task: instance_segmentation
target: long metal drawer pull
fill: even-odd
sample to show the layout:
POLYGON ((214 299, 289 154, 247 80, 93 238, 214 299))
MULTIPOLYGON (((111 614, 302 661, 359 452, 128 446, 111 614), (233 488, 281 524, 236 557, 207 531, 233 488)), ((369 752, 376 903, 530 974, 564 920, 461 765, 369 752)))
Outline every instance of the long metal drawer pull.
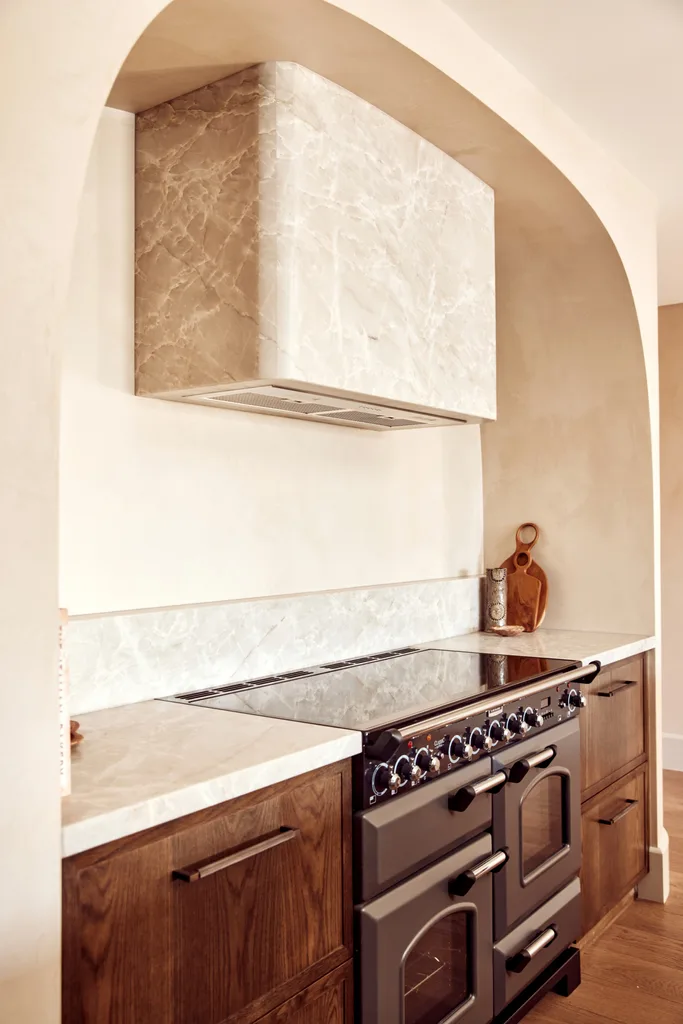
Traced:
POLYGON ((557 937, 557 932, 554 927, 550 927, 541 933, 530 943, 516 955, 508 959, 506 963, 506 970, 511 973, 521 973, 543 949, 547 948, 557 937))
POLYGON ((501 849, 448 882, 448 891, 450 896, 465 896, 477 881, 489 874, 499 871, 505 864, 509 857, 507 849, 501 849))
POLYGON ((626 806, 614 816, 609 819, 598 818, 598 823, 610 826, 615 824, 625 817, 631 810, 633 810, 638 803, 638 799, 631 799, 625 798, 626 806))
MULTIPOLYGON (((551 687, 559 687, 584 678, 587 683, 592 682, 600 671, 600 666, 596 662, 555 675, 551 675, 517 690, 511 690, 509 694, 499 693, 495 696, 475 702, 462 709, 462 717, 487 712, 499 707, 506 699, 517 702, 551 687)), ((422 732, 428 732, 453 723, 454 719, 453 710, 414 723, 396 730, 403 740, 422 732)))
POLYGON ((623 691, 638 685, 636 680, 627 680, 620 683, 611 690, 607 691, 598 691, 596 695, 599 697, 605 697, 610 698, 623 691))
POLYGON ((536 768, 551 762, 555 757, 557 752, 555 746, 549 746, 543 750, 534 754, 515 763, 510 770, 509 777, 511 782, 516 783, 521 782, 532 768, 536 768))
POLYGON ((256 842, 247 844, 228 855, 209 862, 190 866, 185 868, 173 871, 172 879, 190 883, 195 882, 273 849, 296 838, 300 834, 299 829, 281 827, 278 831, 269 834, 256 842))
POLYGON ((448 797, 448 809, 453 812, 465 812, 478 795, 490 792, 498 792, 507 783, 507 775, 505 771, 499 771, 494 774, 481 779, 474 783, 462 788, 448 797))

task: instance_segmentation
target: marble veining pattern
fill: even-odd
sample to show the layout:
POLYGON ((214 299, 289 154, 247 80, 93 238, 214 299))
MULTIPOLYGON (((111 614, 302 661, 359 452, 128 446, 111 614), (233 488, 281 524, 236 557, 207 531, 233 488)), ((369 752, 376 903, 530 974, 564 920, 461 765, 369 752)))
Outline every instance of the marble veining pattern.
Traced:
POLYGON ((481 577, 465 577, 406 584, 220 604, 73 619, 68 626, 68 650, 70 666, 70 707, 71 715, 261 676, 406 646, 479 629, 481 577))
POLYGON ((72 758, 72 795, 62 801, 62 854, 69 856, 344 759, 361 751, 360 733, 306 724, 285 722, 154 701, 84 715, 80 722, 84 740, 72 758))
POLYGON ((535 632, 507 638, 479 632, 459 637, 452 637, 438 643, 440 647, 460 651, 565 659, 587 664, 597 659, 604 666, 637 655, 654 648, 656 643, 655 637, 630 634, 553 629, 540 629, 535 632))
POLYGON ((309 70, 288 62, 261 64, 137 115, 136 343, 138 393, 156 393, 257 379, 295 380, 487 418, 495 417, 494 211, 492 190, 449 156, 372 105, 309 70))

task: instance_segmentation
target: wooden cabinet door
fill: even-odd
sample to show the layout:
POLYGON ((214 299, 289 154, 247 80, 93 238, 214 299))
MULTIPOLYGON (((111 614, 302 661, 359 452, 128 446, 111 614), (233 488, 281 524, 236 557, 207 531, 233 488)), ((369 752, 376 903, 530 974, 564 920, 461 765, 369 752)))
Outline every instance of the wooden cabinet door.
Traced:
POLYGON ((648 866, 646 785, 646 764, 582 805, 582 837, 583 853, 581 877, 583 900, 583 934, 588 931, 637 884, 646 872, 648 866))
POLYGON ((349 959, 352 953, 352 897, 350 883, 350 775, 348 763, 324 769, 71 859, 64 864, 64 1024, 249 1024, 349 959))
POLYGON ((349 962, 313 985, 260 1020, 258 1024, 353 1024, 354 1017, 353 1004, 353 963, 349 962))
POLYGON ((587 699, 587 705, 580 715, 581 734, 582 796, 584 801, 638 765, 646 757, 645 716, 645 696, 643 658, 638 656, 601 671, 594 682, 581 688, 587 699))

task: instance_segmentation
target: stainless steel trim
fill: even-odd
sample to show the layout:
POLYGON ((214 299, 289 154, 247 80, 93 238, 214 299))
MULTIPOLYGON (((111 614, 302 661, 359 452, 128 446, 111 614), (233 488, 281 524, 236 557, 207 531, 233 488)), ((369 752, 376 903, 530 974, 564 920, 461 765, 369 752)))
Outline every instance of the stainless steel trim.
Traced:
POLYGON ((552 943, 557 936, 557 933, 554 928, 550 927, 539 935, 521 951, 521 955, 532 959, 545 948, 552 943))
POLYGON ((431 731, 480 713, 485 713, 493 710, 509 700, 522 700, 552 686, 561 686, 596 673, 596 665, 591 664, 548 677, 517 690, 511 690, 506 693, 497 692, 495 695, 457 710, 458 718, 453 716, 457 713, 452 709, 430 718, 423 719, 398 729, 403 740, 425 731, 431 731))
POLYGON ((471 875, 477 880, 496 870, 496 868, 500 867, 508 861, 508 854, 504 850, 500 850, 495 853, 470 869, 471 875))

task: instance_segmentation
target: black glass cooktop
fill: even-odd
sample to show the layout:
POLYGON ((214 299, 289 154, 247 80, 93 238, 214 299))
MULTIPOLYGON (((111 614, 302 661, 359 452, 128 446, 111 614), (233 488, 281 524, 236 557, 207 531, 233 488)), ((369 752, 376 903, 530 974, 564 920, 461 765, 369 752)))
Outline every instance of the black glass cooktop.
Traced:
POLYGON ((172 700, 204 707, 364 731, 406 723, 439 709, 462 707, 494 691, 504 691, 574 667, 576 662, 544 658, 464 652, 445 649, 405 648, 398 651, 323 665, 318 667, 176 696, 172 700))

